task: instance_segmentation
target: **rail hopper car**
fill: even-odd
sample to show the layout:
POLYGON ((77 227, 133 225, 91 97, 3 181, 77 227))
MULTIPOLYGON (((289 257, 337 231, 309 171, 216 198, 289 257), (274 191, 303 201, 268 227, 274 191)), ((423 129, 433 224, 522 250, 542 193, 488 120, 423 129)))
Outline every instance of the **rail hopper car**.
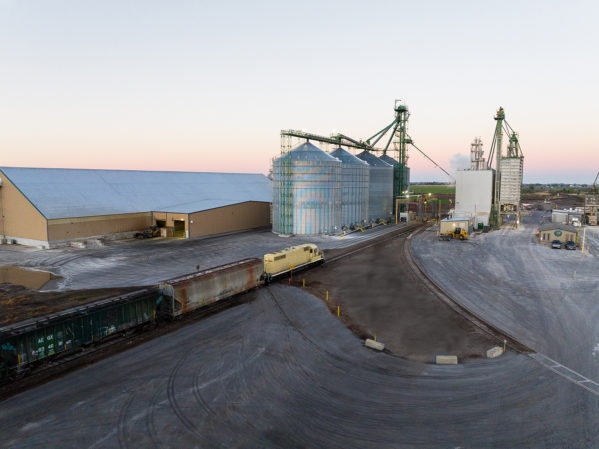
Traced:
POLYGON ((117 296, 81 306, 7 325, 0 326, 0 380, 10 379, 16 370, 25 373, 43 363, 97 342, 104 340, 109 336, 140 327, 155 320, 156 304, 159 297, 157 288, 152 287, 117 296))
POLYGON ((243 293, 297 270, 304 269, 324 262, 323 254, 314 244, 305 244, 264 255, 264 259, 250 258, 185 275, 161 282, 157 285, 82 306, 11 324, 0 327, 0 381, 10 380, 17 374, 25 373, 37 366, 90 345, 105 341, 107 337, 131 330, 136 330, 147 324, 166 319, 172 319, 215 302, 243 293))
POLYGON ((176 317, 212 303, 250 290, 259 286, 264 282, 264 272, 262 260, 255 258, 250 258, 168 280, 159 284, 161 299, 160 316, 176 317))

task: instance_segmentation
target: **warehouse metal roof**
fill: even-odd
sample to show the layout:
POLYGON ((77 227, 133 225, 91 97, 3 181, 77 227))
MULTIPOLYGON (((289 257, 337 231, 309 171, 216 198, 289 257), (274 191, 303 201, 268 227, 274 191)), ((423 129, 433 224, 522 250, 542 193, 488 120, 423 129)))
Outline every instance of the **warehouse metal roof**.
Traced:
POLYGON ((249 201, 272 202, 271 181, 263 175, 257 174, 113 170, 0 167, 2 172, 40 212, 48 219, 120 214, 153 211, 179 213, 191 213, 249 201))

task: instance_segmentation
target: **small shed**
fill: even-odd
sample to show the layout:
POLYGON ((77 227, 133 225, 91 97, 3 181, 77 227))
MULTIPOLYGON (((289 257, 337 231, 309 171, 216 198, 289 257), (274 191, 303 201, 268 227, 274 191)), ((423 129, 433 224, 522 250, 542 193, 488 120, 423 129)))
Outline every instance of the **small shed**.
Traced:
POLYGON ((454 229, 459 228, 467 230, 469 234, 472 232, 472 220, 467 217, 456 217, 452 218, 449 218, 441 220, 440 225, 440 234, 446 234, 454 229))
POLYGON ((540 226, 539 231, 539 241, 544 244, 549 244, 555 240, 559 240, 562 244, 568 241, 573 241, 578 243, 578 234, 579 228, 569 225, 561 223, 546 223, 540 226))

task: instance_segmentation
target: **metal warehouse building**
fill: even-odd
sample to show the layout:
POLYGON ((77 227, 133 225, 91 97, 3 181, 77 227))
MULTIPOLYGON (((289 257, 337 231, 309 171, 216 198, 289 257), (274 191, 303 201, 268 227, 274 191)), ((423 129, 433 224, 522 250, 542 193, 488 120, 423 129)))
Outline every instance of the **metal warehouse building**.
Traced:
POLYGON ((152 225, 165 228, 169 235, 181 237, 195 237, 237 231, 270 225, 271 182, 264 175, 254 174, 174 172, 111 170, 59 169, 0 167, 0 237, 6 242, 47 248, 76 239, 99 236, 127 237, 152 225))

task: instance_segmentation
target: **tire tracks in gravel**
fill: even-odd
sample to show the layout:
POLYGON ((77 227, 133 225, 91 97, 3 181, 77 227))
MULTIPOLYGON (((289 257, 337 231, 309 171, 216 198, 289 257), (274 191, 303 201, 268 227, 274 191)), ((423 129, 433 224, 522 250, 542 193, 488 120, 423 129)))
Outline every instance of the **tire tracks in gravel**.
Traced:
POLYGON ((121 408, 119 415, 117 426, 117 435, 120 449, 129 449, 128 442, 129 438, 126 419, 128 411, 133 401, 135 396, 135 392, 131 392, 125 402, 121 408))

